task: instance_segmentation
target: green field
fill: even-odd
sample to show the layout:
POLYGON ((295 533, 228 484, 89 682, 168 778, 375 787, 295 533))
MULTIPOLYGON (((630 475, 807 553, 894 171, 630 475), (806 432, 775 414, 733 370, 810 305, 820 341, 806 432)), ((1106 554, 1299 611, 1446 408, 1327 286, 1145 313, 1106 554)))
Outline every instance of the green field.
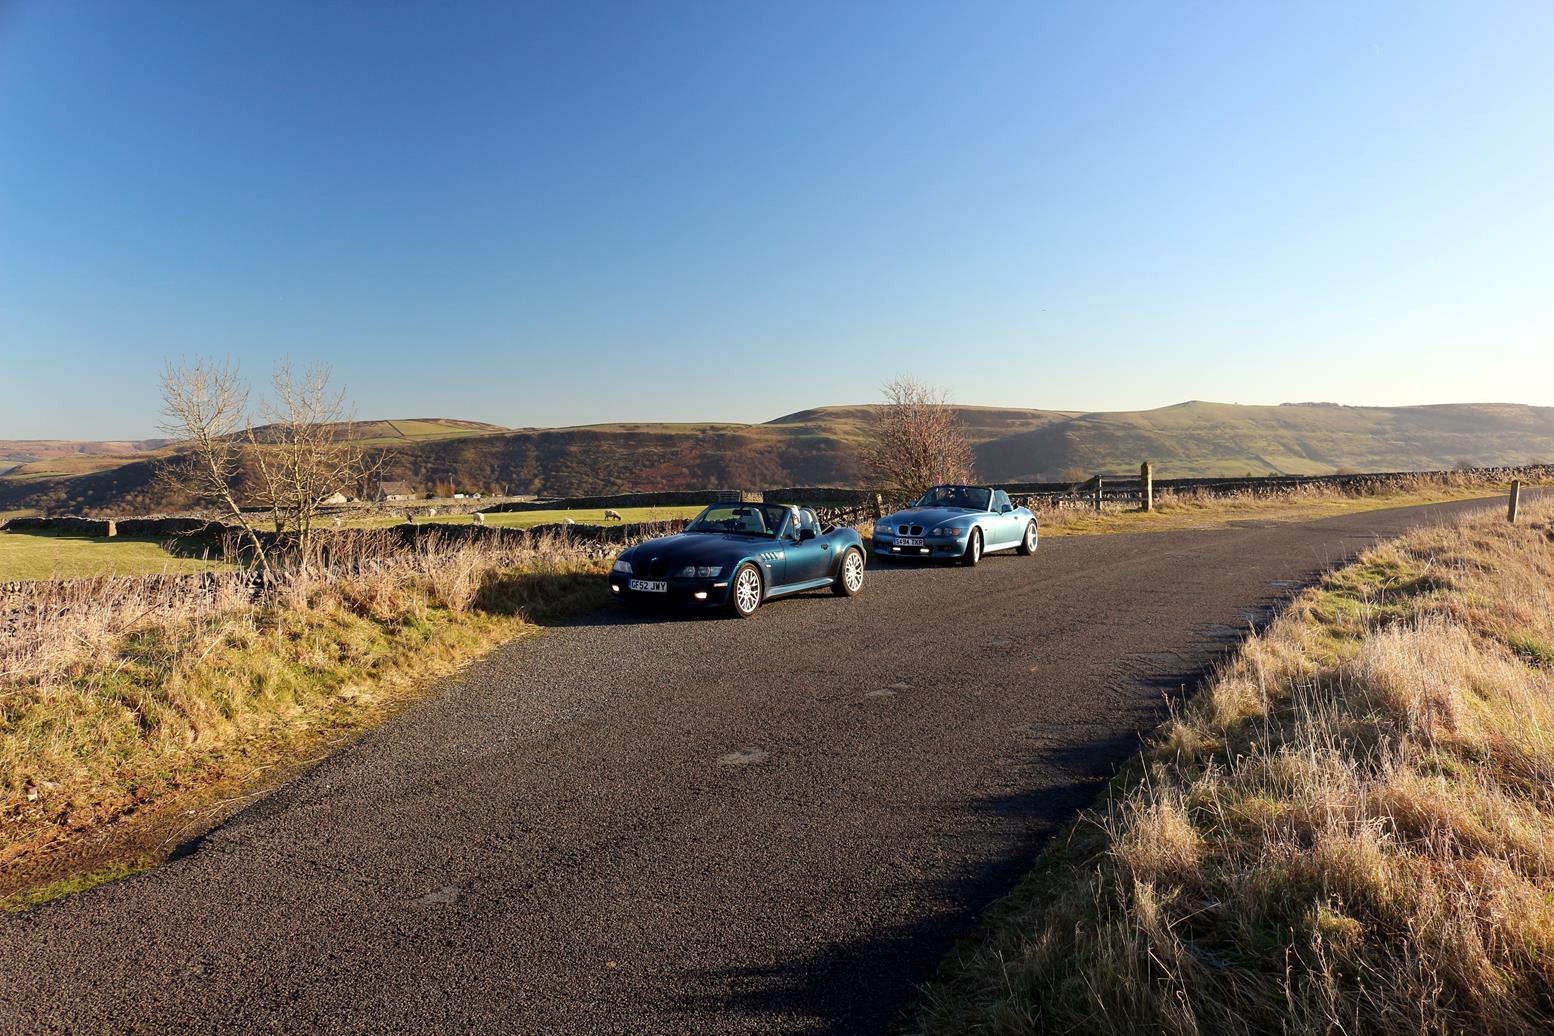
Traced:
POLYGON ((505 430, 496 426, 473 422, 427 419, 400 419, 364 422, 359 422, 353 426, 350 438, 365 446, 383 446, 398 445, 408 442, 428 442, 462 438, 497 433, 505 430))
MULTIPOLYGON (((220 563, 170 552, 160 541, 127 537, 105 538, 68 536, 51 533, 0 533, 0 582, 43 579, 71 579, 105 575, 178 574, 231 568, 220 563)), ((498 513, 486 516, 487 525, 520 529, 564 522, 568 517, 580 524, 604 524, 602 508, 498 513)), ((703 509, 699 506, 646 508, 619 508, 625 522, 646 522, 690 518, 703 509)), ((404 523, 402 514, 347 521, 347 527, 384 527, 404 523)), ((418 524, 471 524, 471 515, 417 517, 418 524)))
MULTIPOLYGON (((618 524, 605 521, 602 508, 583 509, 555 509, 494 513, 485 515, 485 525, 510 528, 529 528, 540 525, 562 524, 569 518, 579 524, 618 524)), ((703 505, 682 506, 617 508, 625 523, 664 521, 694 517, 703 509, 703 505)), ((405 523, 403 514, 389 514, 345 521, 345 527, 381 528, 405 523)), ((426 516, 417 511, 416 524, 471 524, 474 518, 469 514, 426 516)))
POLYGON ((84 578, 103 575, 181 574, 230 568, 217 562, 171 553, 159 541, 124 537, 108 538, 66 536, 49 533, 0 533, 0 582, 26 580, 84 578))

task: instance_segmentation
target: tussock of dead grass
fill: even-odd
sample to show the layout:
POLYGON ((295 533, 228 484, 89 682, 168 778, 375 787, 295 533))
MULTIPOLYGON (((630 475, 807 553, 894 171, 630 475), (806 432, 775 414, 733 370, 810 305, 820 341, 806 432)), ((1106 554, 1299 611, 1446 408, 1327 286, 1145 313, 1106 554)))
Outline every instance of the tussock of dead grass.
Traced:
POLYGON ((560 541, 538 541, 521 547, 428 540, 409 550, 366 538, 308 566, 291 564, 262 592, 242 574, 210 574, 198 580, 128 579, 33 584, 0 601, 0 871, 0 895, 27 886, 26 875, 88 835, 244 771, 284 758, 292 749, 372 723, 424 682, 524 629, 528 622, 597 599, 604 562, 560 541))
POLYGON ((1301 597, 1162 728, 1128 779, 1118 781, 1105 807, 1081 820, 927 990, 907 1029, 932 1033, 1140 1032, 1199 1033, 1522 1033, 1554 1030, 1554 673, 1528 645, 1554 642, 1554 506, 1539 505, 1515 528, 1493 513, 1378 547, 1301 597))

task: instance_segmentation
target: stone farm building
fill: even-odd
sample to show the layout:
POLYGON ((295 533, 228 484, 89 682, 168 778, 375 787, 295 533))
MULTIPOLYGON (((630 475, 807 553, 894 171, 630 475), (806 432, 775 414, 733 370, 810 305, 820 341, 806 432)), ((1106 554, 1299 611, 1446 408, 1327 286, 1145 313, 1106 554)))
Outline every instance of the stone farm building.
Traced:
POLYGON ((418 498, 419 494, 406 482, 379 482, 374 495, 375 500, 386 502, 410 500, 418 498))

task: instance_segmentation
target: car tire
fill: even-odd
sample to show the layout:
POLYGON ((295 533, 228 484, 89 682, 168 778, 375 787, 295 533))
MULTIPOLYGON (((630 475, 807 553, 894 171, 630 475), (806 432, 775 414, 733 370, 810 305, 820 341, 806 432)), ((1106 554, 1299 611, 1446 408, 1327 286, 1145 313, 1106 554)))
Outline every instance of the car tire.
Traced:
POLYGON ((764 590, 760 571, 754 563, 744 562, 735 572, 730 582, 728 609, 736 617, 747 618, 754 614, 760 605, 764 590))
POLYGON ((1038 541, 1038 529, 1036 521, 1032 521, 1028 524, 1021 542, 1017 550, 1020 555, 1029 556, 1036 552, 1038 541))
POLYGON ((837 576, 832 585, 832 592, 839 596, 848 597, 856 596, 862 589, 865 560, 862 551, 855 547, 849 547, 844 551, 837 576))
POLYGON ((973 528, 967 547, 961 558, 962 563, 968 567, 975 567, 981 560, 983 553, 983 540, 980 528, 973 528))

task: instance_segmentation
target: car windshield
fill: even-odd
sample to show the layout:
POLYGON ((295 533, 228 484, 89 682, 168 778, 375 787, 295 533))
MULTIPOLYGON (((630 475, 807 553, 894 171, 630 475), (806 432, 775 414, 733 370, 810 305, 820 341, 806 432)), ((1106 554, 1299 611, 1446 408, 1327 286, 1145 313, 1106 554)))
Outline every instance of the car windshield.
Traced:
POLYGON ((991 491, 986 488, 961 486, 936 486, 926 492, 917 502, 918 507, 953 507, 984 511, 989 509, 991 491))
POLYGON ((700 533, 727 533, 772 538, 776 536, 789 510, 786 506, 771 504, 730 504, 712 504, 693 520, 685 531, 700 533))

